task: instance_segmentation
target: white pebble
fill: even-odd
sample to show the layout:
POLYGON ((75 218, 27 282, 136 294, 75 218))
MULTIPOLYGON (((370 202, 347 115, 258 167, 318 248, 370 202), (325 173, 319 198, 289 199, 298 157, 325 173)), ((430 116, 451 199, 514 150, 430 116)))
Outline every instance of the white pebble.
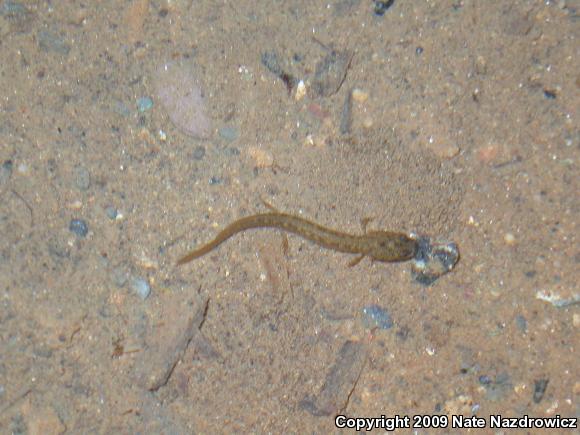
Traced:
POLYGON ((297 85, 295 97, 295 100, 298 101, 302 99, 306 94, 306 88, 305 84, 303 80, 300 80, 298 84, 297 85))
POLYGON ((511 246, 515 244, 516 240, 514 235, 513 234, 508 232, 504 236, 504 240, 506 244, 511 246))
POLYGON ((145 280, 141 278, 134 278, 131 282, 131 286, 134 292, 143 300, 144 300, 149 296, 151 292, 151 288, 148 282, 145 280))

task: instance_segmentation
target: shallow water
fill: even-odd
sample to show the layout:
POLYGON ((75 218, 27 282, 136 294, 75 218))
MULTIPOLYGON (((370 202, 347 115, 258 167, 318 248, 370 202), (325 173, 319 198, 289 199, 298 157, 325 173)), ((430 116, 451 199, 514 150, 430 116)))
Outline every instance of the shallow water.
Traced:
POLYGON ((0 5, 0 426, 14 433, 256 432, 328 433, 336 430, 333 416, 476 415, 578 416, 578 267, 579 176, 577 14, 571 2, 396 2, 381 16, 374 15, 372 2, 3 2, 0 5), (401 231, 454 241, 462 254, 456 268, 425 289, 413 281, 409 264, 372 263, 367 258, 353 268, 350 257, 271 230, 241 234, 207 256, 176 269, 175 260, 186 251, 209 240, 231 220, 266 210, 264 201, 281 210, 354 234, 362 231, 361 220, 371 218, 368 228, 401 231), (189 137, 175 126, 155 92, 155 75, 160 64, 173 61, 193 62, 213 129, 205 140, 189 137), (308 92, 314 78, 325 84, 324 60, 330 53, 353 53, 349 64, 327 62, 334 94, 308 92), (394 327, 369 331, 364 307, 377 306, 389 313, 394 327), (309 412, 304 401, 323 397, 325 415, 309 412), (276 52, 276 75, 262 63, 262 54, 276 52), (169 371, 167 382, 150 392, 152 375, 169 371), (201 324, 191 323, 201 300, 209 299, 201 324), (348 360, 341 360, 345 343, 356 343, 348 360), (137 295, 134 281, 148 290, 137 295), (152 108, 138 103, 149 96, 152 108))

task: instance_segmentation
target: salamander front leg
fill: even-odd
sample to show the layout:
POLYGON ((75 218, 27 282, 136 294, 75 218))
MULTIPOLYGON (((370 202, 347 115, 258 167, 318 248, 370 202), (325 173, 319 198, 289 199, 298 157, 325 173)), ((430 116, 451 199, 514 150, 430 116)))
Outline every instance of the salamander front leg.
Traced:
POLYGON ((363 233, 366 234, 368 228, 367 228, 369 223, 375 219, 372 217, 364 217, 366 218, 362 218, 360 223, 363 230, 363 233))
POLYGON ((280 213, 278 209, 274 208, 276 207, 274 206, 265 199, 262 197, 260 197, 260 199, 264 206, 272 212, 279 213, 280 213))

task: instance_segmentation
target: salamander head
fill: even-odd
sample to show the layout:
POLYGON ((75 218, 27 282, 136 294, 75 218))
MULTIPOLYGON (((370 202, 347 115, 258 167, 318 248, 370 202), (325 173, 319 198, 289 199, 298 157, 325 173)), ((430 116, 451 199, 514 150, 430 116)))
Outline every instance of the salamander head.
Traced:
POLYGON ((381 231, 367 233, 372 241, 372 248, 369 254, 374 260, 385 262, 390 262, 405 261, 413 258, 417 251, 418 245, 416 240, 412 239, 405 234, 381 231))

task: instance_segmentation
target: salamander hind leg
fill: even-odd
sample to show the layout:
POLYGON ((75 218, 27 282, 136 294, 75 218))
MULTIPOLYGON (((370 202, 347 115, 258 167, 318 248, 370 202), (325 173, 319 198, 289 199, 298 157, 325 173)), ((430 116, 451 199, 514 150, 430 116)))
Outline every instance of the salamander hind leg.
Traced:
POLYGON ((356 257, 348 263, 348 267, 353 267, 357 265, 364 259, 365 255, 363 254, 360 255, 356 257))

